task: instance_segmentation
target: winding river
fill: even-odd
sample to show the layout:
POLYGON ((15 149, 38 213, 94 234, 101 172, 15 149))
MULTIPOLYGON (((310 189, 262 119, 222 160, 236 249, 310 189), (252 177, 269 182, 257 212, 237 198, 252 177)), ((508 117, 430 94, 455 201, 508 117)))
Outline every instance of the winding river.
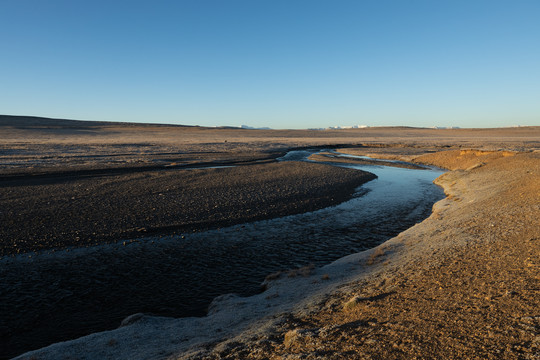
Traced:
MULTIPOLYGON (((321 266, 344 256, 376 246, 429 216, 433 204, 444 197, 442 190, 431 182, 443 172, 437 169, 415 170, 383 166, 346 164, 334 164, 375 173, 379 177, 358 188, 354 197, 345 203, 313 212, 256 222, 182 236, 140 239, 124 245, 114 244, 27 257, 7 258, 1 260, 0 271, 2 282, 0 297, 7 308, 0 310, 3 322, 0 326, 0 331, 17 340, 12 345, 22 352, 91 333, 117 327, 122 319, 136 312, 143 312, 172 317, 201 316, 214 297, 227 293, 251 295, 261 291, 260 284, 268 274, 311 264, 321 266)), ((311 152, 299 151, 290 153, 281 159, 306 161, 311 152)))

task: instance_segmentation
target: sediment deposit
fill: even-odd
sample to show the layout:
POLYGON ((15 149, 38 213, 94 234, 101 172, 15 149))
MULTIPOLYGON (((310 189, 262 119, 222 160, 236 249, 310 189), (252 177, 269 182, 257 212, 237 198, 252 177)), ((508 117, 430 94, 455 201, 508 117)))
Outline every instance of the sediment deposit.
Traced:
POLYGON ((156 127, 146 128, 156 138, 152 142, 131 128, 122 133, 122 126, 99 128, 91 127, 82 132, 10 127, 2 143, 3 172, 7 175, 28 171, 53 171, 60 167, 116 167, 119 159, 125 158, 147 167, 155 156, 161 161, 186 161, 234 157, 235 152, 248 158, 267 159, 287 148, 302 146, 332 146, 356 155, 378 154, 382 157, 438 166, 451 170, 437 180, 448 196, 435 205, 433 214, 429 218, 374 249, 349 256, 320 269, 301 269, 292 276, 282 276, 270 281, 266 292, 250 298, 224 296, 215 301, 208 316, 204 318, 175 319, 138 315, 130 318, 118 329, 51 346, 21 357, 27 359, 55 359, 67 357, 114 359, 150 358, 201 359, 355 359, 469 358, 474 359, 537 359, 540 355, 540 295, 539 291, 540 255, 540 128, 453 130, 394 128, 324 132, 280 131, 250 132, 227 129, 210 130, 186 128, 169 131, 156 127), (90 149, 90 157, 75 156, 65 150, 90 149), (62 136, 49 138, 44 135, 56 132, 62 136))

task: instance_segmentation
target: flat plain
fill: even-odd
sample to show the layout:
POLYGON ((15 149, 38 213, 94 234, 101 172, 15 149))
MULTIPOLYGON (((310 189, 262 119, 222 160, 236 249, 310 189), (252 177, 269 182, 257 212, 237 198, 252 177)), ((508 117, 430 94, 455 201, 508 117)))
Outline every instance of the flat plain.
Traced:
MULTIPOLYGON (((317 148, 437 166, 450 170, 435 181, 444 188, 447 198, 436 204, 431 217, 376 248, 349 259, 346 281, 331 272, 331 268, 306 271, 302 282, 325 284, 323 295, 306 293, 287 309, 256 320, 258 327, 244 325, 200 342, 173 341, 180 333, 170 332, 152 342, 151 358, 319 359, 346 358, 371 359, 453 358, 534 359, 540 357, 540 295, 539 291, 540 217, 540 127, 481 129, 424 129, 399 127, 334 130, 252 130, 233 128, 207 128, 163 125, 78 122, 2 116, 0 120, 0 231, 2 255, 7 258, 22 254, 119 241, 141 234, 192 231, 300 212, 335 204, 349 197, 354 188, 369 178, 316 163, 279 163, 274 161, 291 149, 317 148)), ((146 345, 121 335, 130 325, 111 335, 102 347, 96 337, 39 351, 26 358, 58 358, 59 354, 85 353, 87 358, 130 358, 146 345)), ((286 289, 289 279, 277 279, 274 286, 286 289)), ((5 340, 13 330, 1 328, 5 340)), ((144 331, 143 323, 130 326, 144 331)), ((6 356, 19 354, 14 347, 6 356)), ((209 315, 208 322, 219 322, 209 315)))

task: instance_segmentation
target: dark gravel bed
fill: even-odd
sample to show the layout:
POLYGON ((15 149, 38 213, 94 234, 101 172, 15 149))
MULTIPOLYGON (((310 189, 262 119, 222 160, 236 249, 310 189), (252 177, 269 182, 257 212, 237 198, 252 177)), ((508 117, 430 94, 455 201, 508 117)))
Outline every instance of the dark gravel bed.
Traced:
POLYGON ((112 242, 155 234, 171 234, 189 232, 310 211, 343 202, 351 196, 357 186, 374 178, 372 174, 320 164, 297 162, 282 162, 223 168, 185 170, 181 169, 156 170, 113 173, 69 173, 62 175, 0 179, 0 256, 72 246, 80 247, 112 242))

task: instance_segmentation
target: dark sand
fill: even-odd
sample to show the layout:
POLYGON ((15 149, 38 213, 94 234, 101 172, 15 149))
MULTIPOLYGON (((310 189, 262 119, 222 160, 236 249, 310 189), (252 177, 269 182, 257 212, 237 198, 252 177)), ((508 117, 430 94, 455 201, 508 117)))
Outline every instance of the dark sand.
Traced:
POLYGON ((360 171, 331 167, 326 165, 295 162, 283 162, 224 168, 208 169, 147 171, 122 169, 122 173, 113 172, 92 174, 64 173, 45 176, 28 176, 15 179, 4 177, 0 182, 0 206, 3 210, 0 215, 0 239, 0 254, 5 255, 72 246, 87 246, 150 235, 188 232, 315 210, 345 201, 353 194, 354 189, 375 176, 360 171))

